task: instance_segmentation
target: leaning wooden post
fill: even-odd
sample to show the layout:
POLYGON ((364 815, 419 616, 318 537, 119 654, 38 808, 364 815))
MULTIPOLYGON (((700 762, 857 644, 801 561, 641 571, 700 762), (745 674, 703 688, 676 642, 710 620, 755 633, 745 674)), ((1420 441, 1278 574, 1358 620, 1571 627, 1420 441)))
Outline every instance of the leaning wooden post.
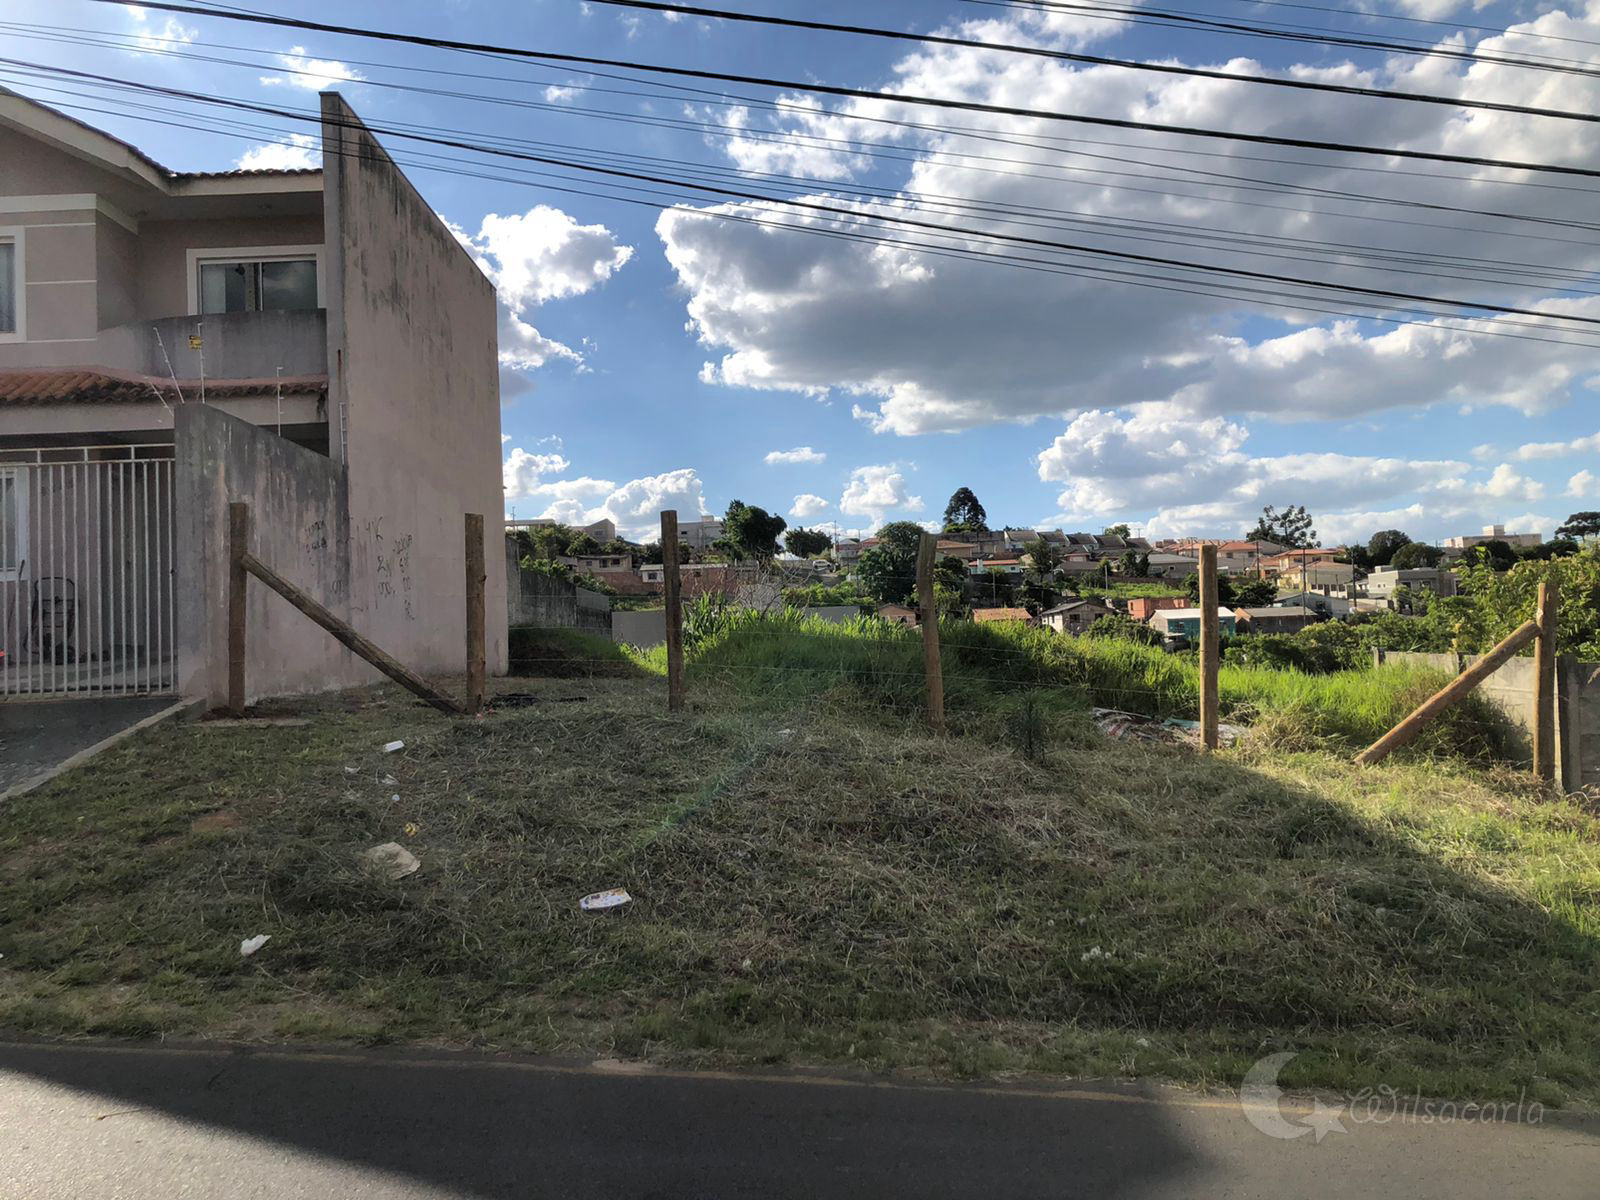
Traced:
POLYGON ((1535 650, 1533 713, 1533 772, 1539 780, 1550 784, 1556 777, 1556 727, 1555 712, 1556 640, 1558 593, 1550 581, 1546 580, 1539 585, 1535 623, 1538 628, 1535 650))
POLYGON ((228 551, 228 615, 227 638, 228 672, 228 709, 236 717, 242 716, 246 702, 246 660, 247 594, 248 578, 244 564, 248 549, 250 526, 249 504, 242 502, 231 502, 229 506, 228 551))
POLYGON ((466 711, 470 714, 481 712, 485 703, 486 683, 486 637, 484 518, 482 514, 466 513, 464 526, 465 544, 464 548, 466 613, 465 618, 466 646, 466 711))
POLYGON ((1202 742, 1207 749, 1215 750, 1218 746, 1219 698, 1218 694, 1220 649, 1218 612, 1217 547, 1213 543, 1201 546, 1199 575, 1200 637, 1200 719, 1202 742))
POLYGON ((1532 641, 1538 634, 1538 624, 1531 620, 1526 622, 1404 719, 1353 760, 1360 765, 1372 765, 1417 736, 1428 721, 1463 698, 1469 692, 1532 641))
POLYGON ((939 646, 938 614, 934 589, 933 572, 937 541, 934 535, 925 531, 920 536, 916 570, 919 618, 924 650, 926 687, 929 722, 935 732, 941 733, 945 730, 942 670, 939 646))
POLYGON ((678 516, 675 510, 667 510, 660 513, 665 601, 665 636, 667 655, 668 700, 669 710, 676 711, 684 707, 681 584, 679 558, 678 516))

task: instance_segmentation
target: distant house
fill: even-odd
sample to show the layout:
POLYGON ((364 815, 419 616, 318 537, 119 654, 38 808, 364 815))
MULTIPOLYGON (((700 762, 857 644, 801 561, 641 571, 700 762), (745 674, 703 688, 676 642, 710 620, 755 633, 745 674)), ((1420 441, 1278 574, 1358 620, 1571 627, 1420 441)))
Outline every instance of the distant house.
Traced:
POLYGON ((978 608, 973 610, 973 618, 976 623, 1027 622, 1031 620, 1031 615, 1026 608, 1003 607, 999 608, 978 608))
MULTIPOLYGON (((1148 623, 1167 639, 1184 638, 1195 640, 1200 637, 1200 624, 1203 612, 1196 607, 1159 610, 1148 623)), ((1219 636, 1230 637, 1236 633, 1236 616, 1231 610, 1219 607, 1217 611, 1218 615, 1219 636)))
POLYGON ((1046 610, 1040 614, 1041 624, 1057 632, 1076 636, 1086 632, 1095 621, 1114 612, 1109 606, 1096 600, 1077 599, 1069 601, 1046 610))
POLYGON ((1252 634, 1291 634, 1319 621, 1319 614, 1301 605, 1286 605, 1254 608, 1238 608, 1234 609, 1237 632, 1252 634))
POLYGON ((1130 617, 1141 622, 1148 622, 1158 611, 1188 607, 1191 603, 1186 596, 1168 596, 1166 597, 1130 597, 1127 602, 1127 610, 1130 617))
POLYGON ((981 578, 991 570, 998 570, 1010 577, 1021 578, 1026 572, 1026 566, 1019 558, 995 558, 984 560, 975 560, 968 565, 969 574, 981 578))
POLYGON ((1303 606, 1318 614, 1335 618, 1343 618, 1352 611, 1352 602, 1348 597, 1304 590, 1299 590, 1289 594, 1281 595, 1274 603, 1274 607, 1303 606))
POLYGON ((1472 547, 1496 540, 1503 541, 1512 547, 1521 546, 1537 546, 1543 541, 1541 533, 1508 533, 1503 525, 1497 524, 1483 527, 1482 535, 1464 535, 1447 538, 1444 544, 1446 551, 1459 554, 1472 547))
POLYGON ((1425 591, 1441 596, 1456 595, 1456 578, 1452 572, 1443 568, 1415 568, 1402 570, 1386 567, 1372 572, 1365 582, 1367 593, 1370 598, 1383 601, 1387 607, 1392 605, 1395 590, 1403 586, 1414 592, 1425 591))
POLYGON ((905 605, 885 604, 878 607, 876 611, 877 615, 884 620, 915 628, 918 624, 918 616, 915 610, 905 605))
MULTIPOLYGON (((1282 553, 1286 548, 1279 544, 1264 540, 1231 540, 1214 543, 1217 549, 1218 570, 1222 574, 1256 574, 1260 571, 1263 560, 1282 553)), ((1198 561, 1202 546, 1209 543, 1198 541, 1193 541, 1175 546, 1172 551, 1198 561)))
POLYGON ((970 562, 977 554, 976 548, 972 543, 940 537, 936 542, 936 556, 940 558, 947 557, 952 557, 965 562, 970 562))
POLYGON ((1146 576, 1154 578, 1182 578, 1197 570, 1197 560, 1184 555, 1158 551, 1152 551, 1147 557, 1146 576))
POLYGON ((1277 578, 1280 585, 1303 589, 1336 588, 1347 588, 1354 581, 1354 568, 1351 564, 1337 562, 1330 559, 1309 558, 1302 561, 1297 557, 1293 564, 1279 571, 1277 578))

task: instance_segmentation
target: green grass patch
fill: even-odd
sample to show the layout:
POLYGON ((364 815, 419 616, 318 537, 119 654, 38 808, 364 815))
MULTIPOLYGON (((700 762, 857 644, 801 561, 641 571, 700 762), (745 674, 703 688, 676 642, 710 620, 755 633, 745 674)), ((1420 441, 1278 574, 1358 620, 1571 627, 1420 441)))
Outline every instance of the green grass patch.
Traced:
POLYGON ((508 632, 508 656, 511 675, 566 678, 575 677, 618 677, 636 673, 638 665, 626 649, 616 644, 608 637, 568 628, 553 628, 514 626, 508 632))

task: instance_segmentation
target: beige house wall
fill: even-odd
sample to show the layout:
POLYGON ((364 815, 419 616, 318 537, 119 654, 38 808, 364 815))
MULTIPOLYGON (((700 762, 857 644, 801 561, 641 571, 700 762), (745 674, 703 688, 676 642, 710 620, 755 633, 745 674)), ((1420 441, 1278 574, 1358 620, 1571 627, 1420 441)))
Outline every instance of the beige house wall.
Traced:
MULTIPOLYGON (((497 564, 503 552, 496 306, 494 288, 339 95, 323 96, 325 193, 329 251, 325 282, 329 293, 330 417, 334 457, 345 457, 349 484, 353 621, 388 651, 423 671, 462 671, 464 664, 464 513, 484 515, 485 561, 497 564)), ((506 580, 503 571, 491 570, 486 583, 488 668, 502 674, 506 667, 506 580)))

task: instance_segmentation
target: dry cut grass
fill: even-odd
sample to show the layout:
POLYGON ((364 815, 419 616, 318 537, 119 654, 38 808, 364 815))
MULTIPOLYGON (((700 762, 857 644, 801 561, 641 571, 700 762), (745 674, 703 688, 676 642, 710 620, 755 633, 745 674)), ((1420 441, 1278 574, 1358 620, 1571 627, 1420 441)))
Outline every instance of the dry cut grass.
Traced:
POLYGON ((1578 802, 1545 796, 1514 776, 1438 761, 1359 771, 1330 756, 1254 746, 1208 758, 1183 748, 1106 742, 1075 712, 1049 711, 1030 759, 1002 716, 935 740, 912 721, 863 707, 844 689, 774 697, 698 686, 691 712, 667 714, 657 679, 507 680, 537 702, 479 720, 446 720, 388 689, 349 693, 299 704, 308 728, 168 728, 110 754, 0 813, 0 1025, 49 1034, 170 1034, 492 1045, 550 1051, 592 1050, 697 1062, 846 1062, 940 1073, 1156 1074, 1197 1082, 1233 1082, 1268 1049, 1297 1049, 1288 1084, 1387 1085, 1434 1094, 1596 1099, 1600 1090, 1600 821, 1578 802), (401 840, 424 864, 400 882, 363 872, 360 851, 401 840), (581 894, 624 885, 634 903, 603 915, 579 912, 581 894), (239 939, 264 932, 273 938, 254 958, 240 958, 239 939))

